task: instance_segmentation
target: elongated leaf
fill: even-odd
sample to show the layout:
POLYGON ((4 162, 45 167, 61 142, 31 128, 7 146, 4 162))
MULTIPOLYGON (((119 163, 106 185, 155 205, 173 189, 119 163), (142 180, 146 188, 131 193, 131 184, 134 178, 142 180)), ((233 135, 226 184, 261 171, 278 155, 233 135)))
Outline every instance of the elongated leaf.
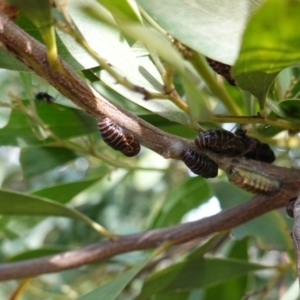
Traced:
POLYGON ((189 113, 193 120, 197 122, 203 122, 208 121, 212 114, 208 107, 208 105, 207 100, 204 95, 202 95, 195 85, 184 79, 183 81, 183 85, 185 89, 186 96, 187 102, 189 106, 189 113))
MULTIPOLYGON (((92 117, 80 110, 59 105, 54 103, 52 104, 47 104, 46 102, 42 102, 37 107, 37 112, 39 116, 53 133, 62 139, 66 139, 91 133, 97 131, 97 127, 96 120, 92 117)), ((20 110, 13 110, 8 123, 5 127, 0 130, 0 137, 1 145, 9 145, 25 147, 24 146, 45 144, 53 140, 50 138, 46 139, 47 133, 43 141, 36 132, 37 128, 35 123, 33 123, 31 119, 26 116, 20 110)), ((26 105, 29 102, 25 102, 26 105)))
POLYGON ((27 18, 31 20, 39 30, 44 42, 47 46, 48 59, 50 64, 57 67, 60 62, 58 61, 57 56, 57 51, 55 34, 54 27, 54 21, 52 17, 52 11, 50 1, 30 0, 25 1, 19 0, 8 0, 11 4, 19 8, 21 12, 25 14, 27 18))
POLYGON ((253 236, 261 249, 270 250, 276 249, 277 250, 283 251, 287 250, 291 246, 290 241, 290 231, 287 227, 286 223, 282 215, 277 212, 278 211, 273 211, 248 222, 233 229, 232 233, 238 240, 247 236, 253 236), (266 228, 265 224, 269 224, 266 228))
MULTIPOLYGON (((235 237, 241 239, 247 236, 251 236, 254 237, 261 247, 265 249, 274 249, 283 250, 288 247, 290 238, 283 217, 276 212, 270 212, 254 219, 233 229, 233 233, 235 237), (266 228, 265 224, 269 224, 266 228)), ((248 201, 251 197, 248 193, 243 191, 229 183, 223 182, 219 182, 211 184, 211 185, 220 202, 222 209, 225 209, 233 206, 245 201, 248 201)))
POLYGON ((242 89, 248 91, 257 98, 260 106, 261 111, 264 107, 267 93, 270 87, 278 73, 279 72, 276 72, 271 74, 267 74, 263 72, 259 71, 254 71, 256 72, 248 72, 236 77, 237 85, 242 89))
POLYGON ((211 192, 209 187, 204 179, 198 176, 196 177, 190 178, 179 185, 172 190, 165 200, 163 205, 153 223, 152 227, 156 228, 161 227, 169 226, 178 223, 185 214, 193 208, 197 207, 211 196, 211 192))
POLYGON ((98 178, 96 178, 88 180, 74 181, 69 183, 65 183, 45 188, 32 192, 31 195, 35 195, 41 197, 53 200, 62 203, 66 203, 71 200, 71 199, 82 191, 98 181, 107 173, 103 171, 102 177, 100 173, 98 178))
POLYGON ((298 120, 300 119, 300 100, 296 99, 291 99, 280 102, 279 105, 280 109, 284 112, 287 117, 294 118, 298 120))
POLYGON ((270 73, 277 72, 286 67, 296 64, 300 59, 300 34, 298 30, 295 30, 299 24, 300 5, 299 1, 288 0, 284 1, 280 0, 267 0, 256 13, 252 16, 246 29, 243 38, 240 54, 233 70, 234 75, 236 76, 242 73, 247 73, 253 71, 264 71, 270 73))
POLYGON ((8 191, 2 189, 0 192, 0 214, 5 215, 25 215, 48 216, 58 216, 71 218, 77 220, 84 222, 90 226, 98 232, 106 236, 112 236, 104 228, 76 210, 63 205, 56 202, 35 196, 29 195, 8 191))
POLYGON ((4 190, 0 190, 0 214, 7 215, 29 215, 52 216, 62 216, 71 218, 79 220, 85 220, 86 216, 82 217, 80 213, 73 209, 67 207, 56 202, 35 196, 18 193, 4 190))
POLYGON ((146 260, 141 262, 137 264, 132 268, 124 272, 120 275, 114 279, 107 283, 80 297, 76 299, 79 300, 92 300, 96 299, 101 300, 114 300, 128 284, 141 270, 148 262, 150 260, 146 260))
POLYGON ((225 2, 221 0, 184 1, 178 0, 167 1, 151 0, 138 0, 138 2, 155 21, 176 38, 190 47, 203 54, 218 61, 232 65, 237 57, 239 49, 241 36, 242 36, 245 24, 249 16, 259 5, 261 1, 244 1, 234 0, 225 2))
POLYGON ((107 0, 97 0, 112 13, 117 20, 125 20, 123 21, 129 20, 133 22, 140 22, 141 18, 138 10, 134 10, 133 2, 127 1, 117 0, 113 1, 107 0))
POLYGON ((137 299, 140 300, 164 291, 187 290, 204 288, 225 282, 232 279, 256 270, 269 268, 263 265, 248 263, 243 261, 228 259, 207 259, 197 258, 199 259, 190 260, 178 263, 156 273, 147 280, 140 295, 137 299))
POLYGON ((74 152, 65 148, 41 147, 32 147, 26 148, 21 149, 20 160, 25 178, 26 177, 30 177, 41 174, 54 168, 62 165, 69 161, 73 160, 78 157, 74 152))
POLYGON ((39 249, 25 251, 9 257, 7 260, 9 262, 19 261, 29 259, 50 255, 66 251, 71 249, 66 247, 47 247, 39 249))

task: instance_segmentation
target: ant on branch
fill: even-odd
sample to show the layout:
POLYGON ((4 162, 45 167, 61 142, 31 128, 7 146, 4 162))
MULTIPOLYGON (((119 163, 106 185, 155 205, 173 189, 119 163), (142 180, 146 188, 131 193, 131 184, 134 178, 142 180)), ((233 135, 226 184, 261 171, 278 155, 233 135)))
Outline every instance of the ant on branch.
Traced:
POLYGON ((44 100, 46 103, 51 104, 56 100, 56 99, 49 94, 45 92, 37 92, 39 93, 35 94, 35 99, 39 102, 44 100))

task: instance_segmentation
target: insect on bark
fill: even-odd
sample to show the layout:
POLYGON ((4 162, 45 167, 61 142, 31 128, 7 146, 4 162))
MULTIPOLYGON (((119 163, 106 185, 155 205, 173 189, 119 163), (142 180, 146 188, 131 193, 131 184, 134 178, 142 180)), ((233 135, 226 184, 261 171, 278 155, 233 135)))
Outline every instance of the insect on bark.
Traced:
POLYGON ((53 103, 55 100, 52 96, 45 92, 39 92, 36 94, 35 95, 36 100, 40 101, 44 100, 45 101, 49 104, 53 103))
POLYGON ((235 167, 237 168, 230 169, 227 173, 229 180, 241 188, 247 191, 251 192, 255 194, 264 194, 273 193, 279 190, 281 186, 281 184, 278 180, 267 177, 261 174, 256 173, 246 169, 235 167))
POLYGON ((181 155, 182 160, 191 171, 196 174, 200 175, 205 178, 213 178, 217 176, 218 174, 218 165, 205 155, 203 154, 198 153, 190 149, 186 149, 181 155))
POLYGON ((272 163, 275 159, 275 156, 273 151, 269 145, 261 142, 257 139, 252 137, 247 136, 245 131, 241 129, 239 129, 234 133, 243 140, 245 144, 246 150, 243 156, 252 159, 268 163, 272 163))
POLYGON ((123 153, 126 156, 131 157, 137 155, 140 151, 140 145, 131 134, 125 134, 122 128, 114 123, 110 118, 104 117, 98 124, 98 128, 102 137, 104 142, 112 148, 123 153))
POLYGON ((242 139, 231 132, 221 129, 212 129, 200 133, 196 136, 195 141, 196 146, 200 149, 206 149, 210 150, 214 152, 227 154, 232 155, 240 155, 246 151, 245 144, 242 139))

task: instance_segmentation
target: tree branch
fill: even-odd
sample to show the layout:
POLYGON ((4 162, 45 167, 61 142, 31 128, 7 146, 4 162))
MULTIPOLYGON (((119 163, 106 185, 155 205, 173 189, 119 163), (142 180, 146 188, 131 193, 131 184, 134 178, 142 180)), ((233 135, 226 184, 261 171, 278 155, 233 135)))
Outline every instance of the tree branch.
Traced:
POLYGON ((76 250, 54 255, 19 262, 9 263, 0 264, 0 280, 16 279, 64 270, 73 268, 107 259, 115 255, 132 251, 140 250, 157 247, 165 241, 169 241, 175 244, 184 243, 193 239, 206 236, 219 231, 227 230, 244 223, 262 214, 280 207, 284 206, 287 198, 291 198, 295 193, 291 192, 287 194, 280 192, 273 197, 272 201, 267 197, 259 194, 249 201, 221 212, 213 216, 202 219, 197 221, 162 229, 153 230, 137 234, 123 236, 114 241, 105 241, 76 250))
POLYGON ((297 272, 299 284, 300 284, 300 193, 294 203, 293 213, 294 215, 294 224, 292 234, 296 259, 297 272))
MULTIPOLYGON (((298 196, 300 188, 300 170, 283 168, 243 158, 230 158, 207 151, 203 151, 219 165, 219 167, 227 171, 234 166, 243 167, 255 172, 278 179, 282 185, 279 193, 268 196, 257 195, 252 200, 222 212, 214 216, 197 221, 168 228, 155 230, 121 237, 115 241, 106 241, 77 250, 71 251, 56 255, 20 262, 1 264, 0 269, 0 280, 14 279, 64 270, 106 259, 120 253, 156 247, 166 240, 178 244, 216 232, 229 229, 248 221, 264 213, 285 205, 288 200, 298 196)), ((174 158, 179 159, 183 150, 189 148, 199 152, 193 141, 166 133, 151 125, 109 101, 86 84, 74 73, 68 65, 61 60, 64 72, 59 72, 51 69, 48 62, 45 47, 20 29, 0 12, 0 46, 5 49, 31 69, 46 80, 60 92, 84 110, 98 119, 107 116, 113 120, 126 130, 134 135, 141 144, 167 158, 174 158)))

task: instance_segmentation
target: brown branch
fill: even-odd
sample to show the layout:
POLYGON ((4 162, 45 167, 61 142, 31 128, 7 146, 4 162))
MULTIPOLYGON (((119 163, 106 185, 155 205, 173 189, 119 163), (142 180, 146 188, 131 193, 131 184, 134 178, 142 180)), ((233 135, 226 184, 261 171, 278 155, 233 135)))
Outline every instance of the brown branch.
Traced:
MULTIPOLYGON (((71 251, 56 255, 20 262, 1 264, 0 269, 0 280, 19 278, 64 270, 106 259, 120 253, 156 247, 166 240, 178 244, 219 231, 227 230, 252 219, 264 213, 285 205, 288 200, 298 196, 300 188, 300 170, 282 168, 268 164, 244 159, 231 159, 220 155, 204 152, 209 156, 222 168, 226 170, 233 166, 244 167, 255 172, 262 173, 268 176, 275 177, 283 184, 279 193, 269 196, 257 195, 250 201, 222 212, 214 216, 197 221, 168 228, 150 231, 143 233, 121 237, 115 241, 106 241, 77 250, 71 251)), ((46 80, 60 92, 84 110, 98 119, 104 116, 108 116, 128 131, 132 133, 141 144, 167 158, 179 158, 183 149, 190 148, 198 151, 192 141, 169 134, 160 130, 114 104, 109 101, 86 84, 61 60, 63 72, 52 70, 49 65, 46 54, 46 48, 23 31, 0 13, 0 46, 21 61, 28 67, 46 80)))
POLYGON ((285 205, 287 198, 291 198, 295 193, 291 191, 287 194, 279 193, 273 197, 271 201, 266 196, 260 195, 254 197, 249 201, 219 213, 216 215, 196 221, 167 228, 154 230, 142 233, 124 236, 114 241, 105 241, 76 250, 50 256, 18 262, 10 263, 5 263, 0 265, 0 280, 5 280, 21 278, 69 269, 104 260, 114 256, 115 255, 132 251, 140 250, 157 247, 167 240, 175 244, 179 244, 220 231, 227 230, 244 223, 262 214, 285 205))
POLYGON ((296 258, 297 272, 299 283, 300 285, 300 194, 299 194, 293 206, 294 224, 292 233, 292 237, 294 245, 295 254, 296 258))
MULTIPOLYGON (((91 87, 86 84, 62 59, 59 59, 62 66, 63 72, 52 70, 47 60, 46 47, 23 31, 4 15, 0 12, 0 46, 27 66, 55 87, 58 91, 71 100, 85 111, 98 119, 106 116, 114 120, 123 128, 134 135, 141 144, 166 158, 171 158, 180 159, 182 151, 189 148, 199 152, 193 141, 182 138, 165 132, 155 127, 117 105, 110 102, 91 87)), ((280 170, 276 167, 266 164, 262 164, 258 162, 252 161, 249 163, 245 162, 250 170, 255 169, 255 171, 263 169, 266 175, 270 172, 282 175, 282 179, 286 181, 290 170, 283 168, 280 170)), ((222 169, 227 170, 232 164, 232 160, 223 155, 219 155, 204 150, 202 151, 215 161, 222 169)), ((297 174, 299 178, 300 170, 297 174)))
POLYGON ((133 134, 141 144, 167 158, 172 157, 179 158, 182 151, 190 142, 190 141, 166 133, 156 128, 115 104, 110 103, 107 99, 85 83, 78 76, 65 62, 60 59, 63 68, 63 72, 52 70, 48 62, 46 52, 45 46, 31 37, 12 22, 4 15, 0 13, 0 46, 22 62, 28 67, 47 81, 56 88, 59 92, 72 101, 84 110, 98 119, 104 116, 107 116, 118 123, 122 127, 133 134))

